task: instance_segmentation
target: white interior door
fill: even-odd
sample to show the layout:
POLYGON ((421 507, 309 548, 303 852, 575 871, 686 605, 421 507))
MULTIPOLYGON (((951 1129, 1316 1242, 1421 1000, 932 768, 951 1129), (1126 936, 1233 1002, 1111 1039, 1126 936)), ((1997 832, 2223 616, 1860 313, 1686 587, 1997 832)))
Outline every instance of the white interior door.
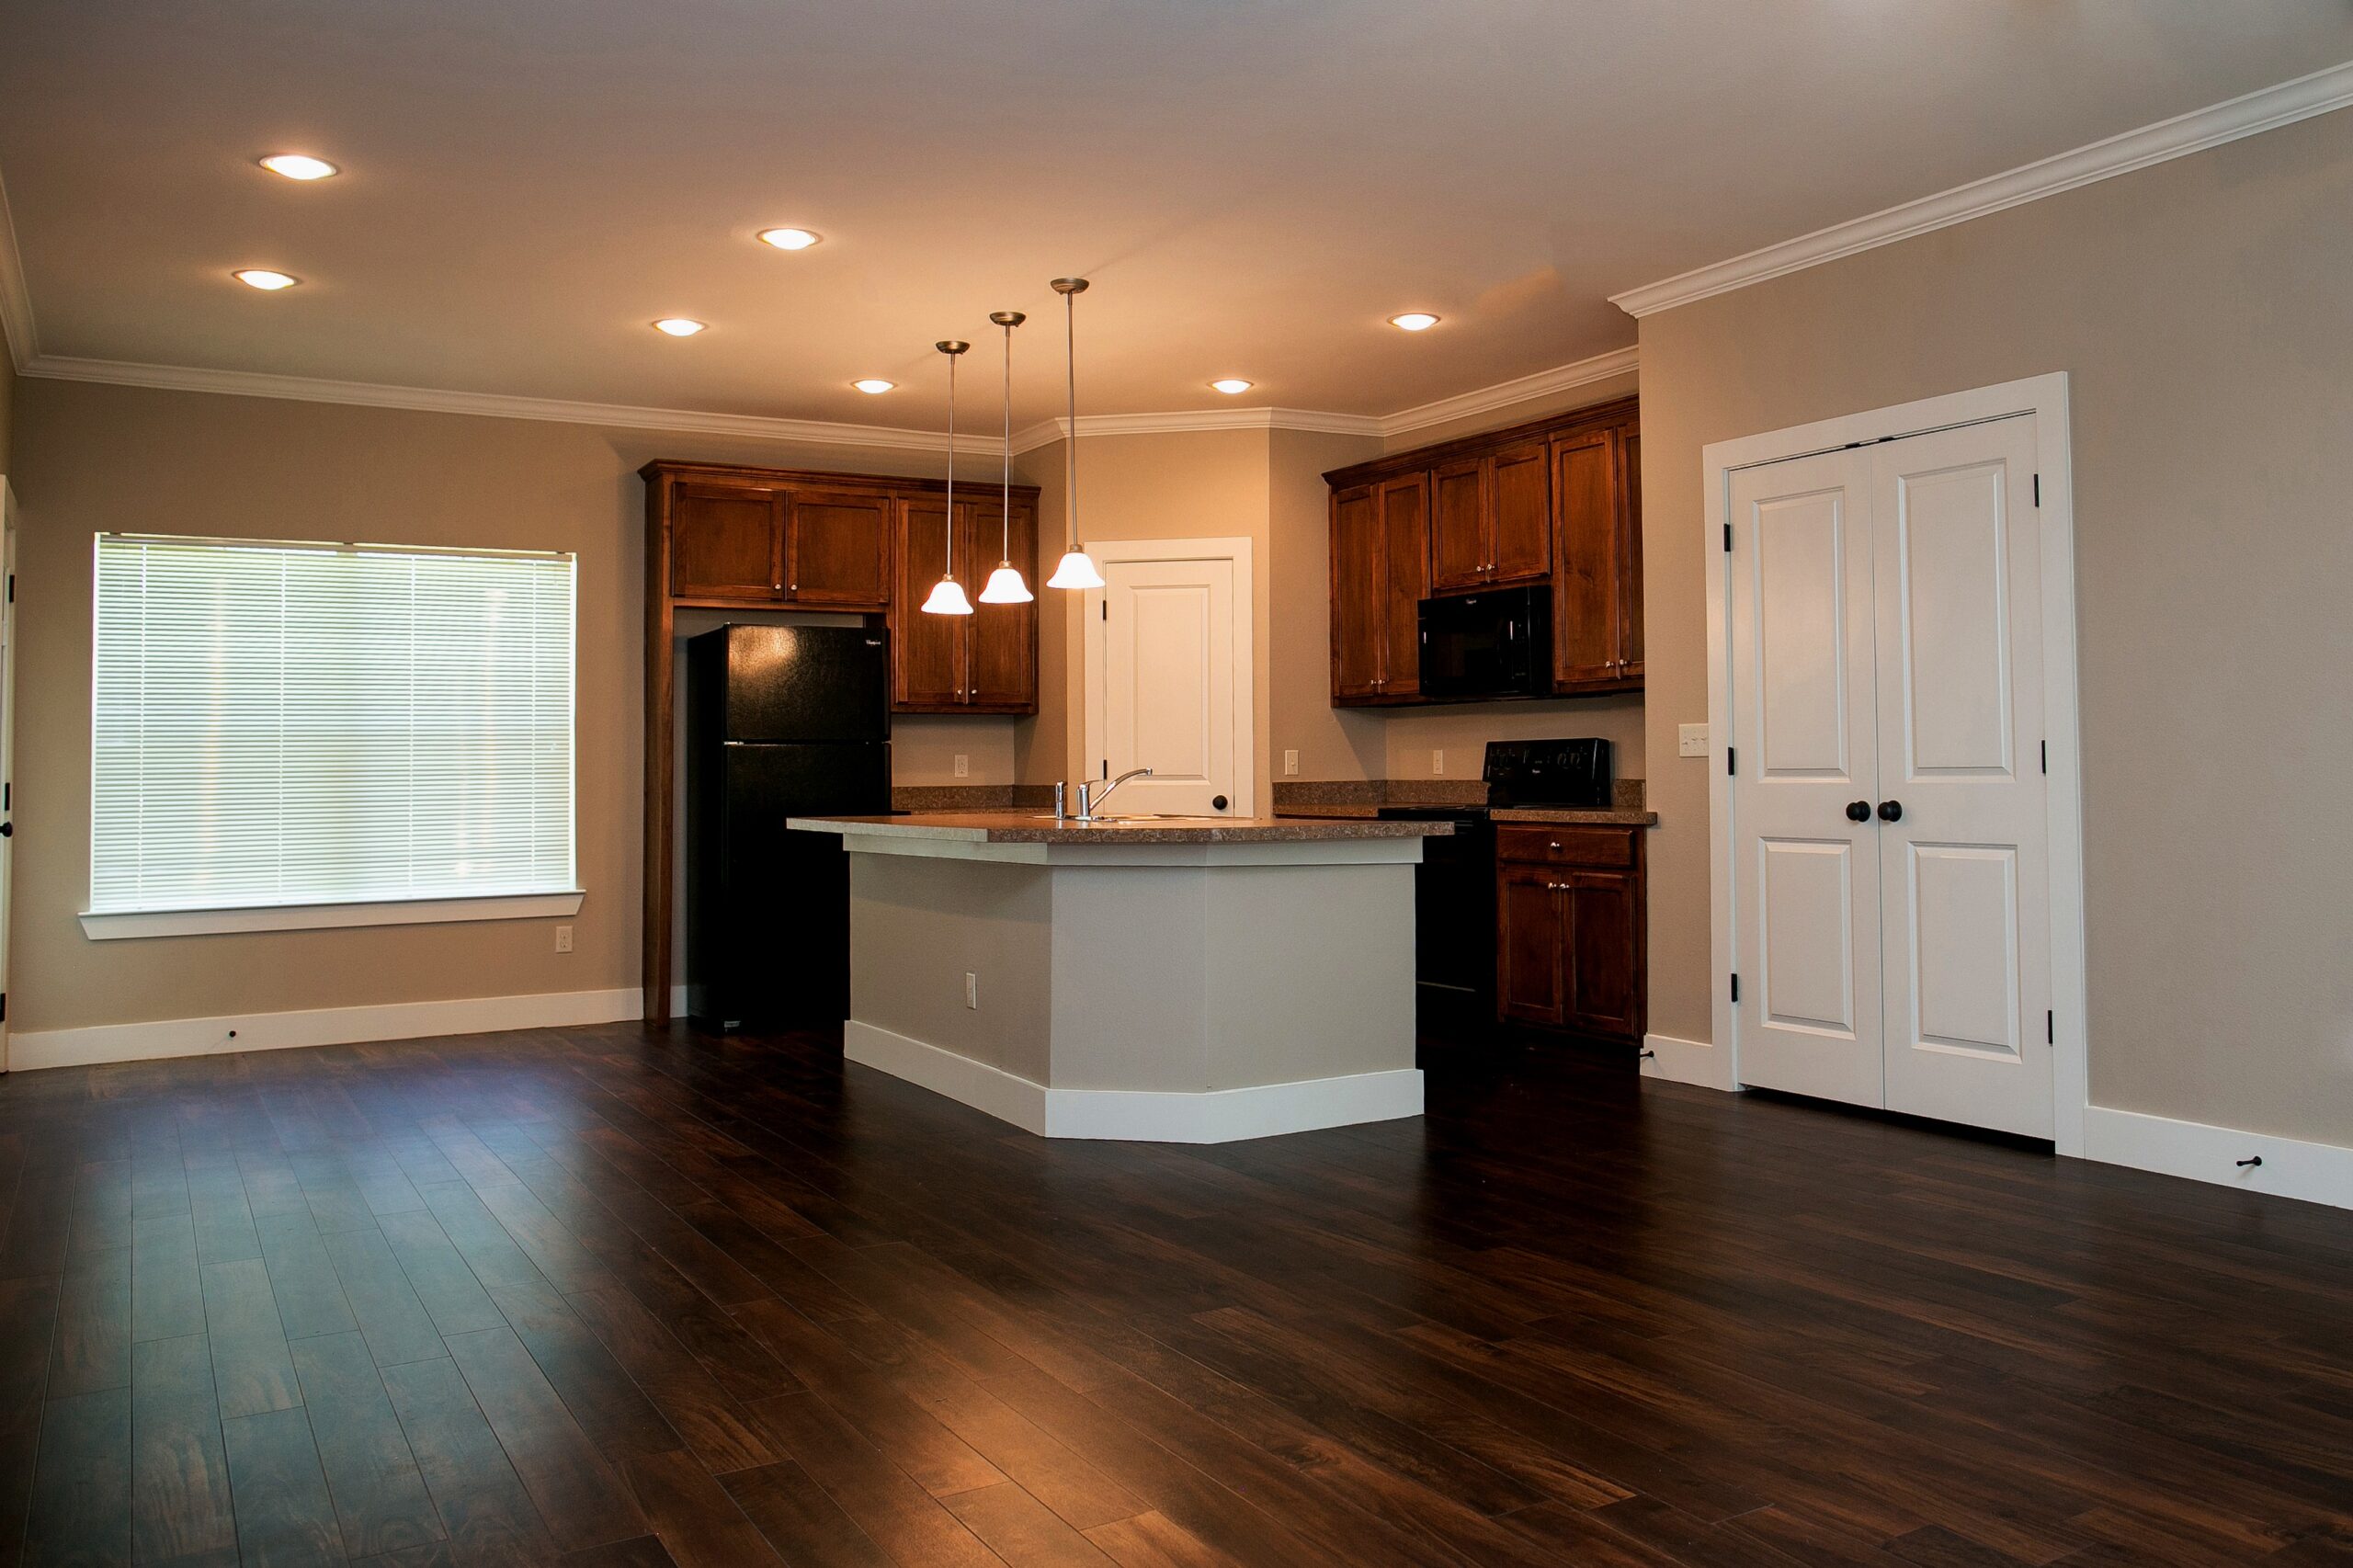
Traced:
POLYGON ((2051 984, 2046 787, 2040 758, 2043 726, 2039 525, 2033 498, 2034 421, 2023 416, 1932 433, 1870 449, 1880 558, 1876 574, 1881 797, 1902 813, 1880 824, 1887 1107, 1913 1114, 2043 1138, 2052 1136, 2052 1072, 2045 1028, 2051 984))
POLYGON ((1156 812, 1188 815, 1247 815, 1250 708, 1246 660, 1247 611, 1231 541, 1203 541, 1156 554, 1145 546, 1097 546, 1105 585, 1089 604, 1092 771, 1107 778, 1148 766, 1154 776, 1126 783, 1108 809, 1116 812, 1156 812))
POLYGON ((1852 449, 1742 471, 1732 478, 1732 619, 1737 975, 1741 1080, 1751 1085, 1872 1106, 1884 1102, 1881 979, 1881 845, 1870 810, 1877 799, 1870 457, 1852 449), (1863 822, 1849 816, 1856 801, 1864 802, 1863 822))
POLYGON ((1734 928, 1741 1082, 2040 1137, 2052 1135, 2052 1079, 2044 1024, 2051 1003, 2051 923, 2042 743, 2040 540, 2033 496, 2034 424, 2023 415, 1743 470, 1731 478, 1730 681, 1732 690, 1734 928))

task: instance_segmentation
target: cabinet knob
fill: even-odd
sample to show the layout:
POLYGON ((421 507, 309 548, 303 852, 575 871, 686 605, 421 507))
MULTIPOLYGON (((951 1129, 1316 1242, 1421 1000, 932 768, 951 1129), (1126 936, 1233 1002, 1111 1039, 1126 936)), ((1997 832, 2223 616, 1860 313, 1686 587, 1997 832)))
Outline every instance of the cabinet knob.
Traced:
POLYGON ((1548 847, 1552 850, 1557 851, 1561 849, 1562 846, 1559 841, 1551 841, 1548 847))
POLYGON ((1892 823, 1902 820, 1904 810, 1901 801, 1892 799, 1881 802, 1879 806, 1877 813, 1881 820, 1892 823))
POLYGON ((1848 820, 1858 823, 1867 822, 1871 814, 1871 806, 1868 801, 1856 801, 1848 803, 1846 809, 1846 814, 1848 820))

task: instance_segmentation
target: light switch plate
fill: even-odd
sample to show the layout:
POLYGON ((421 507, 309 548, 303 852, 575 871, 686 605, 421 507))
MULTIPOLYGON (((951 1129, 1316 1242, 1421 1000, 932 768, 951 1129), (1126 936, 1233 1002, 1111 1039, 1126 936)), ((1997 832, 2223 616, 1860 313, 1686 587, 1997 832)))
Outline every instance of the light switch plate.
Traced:
POLYGON ((1705 724, 1682 724, 1678 731, 1679 756, 1706 757, 1709 750, 1709 727, 1705 724))
POLYGON ((968 1009, 977 1009, 977 975, 972 971, 967 971, 965 975, 965 1005, 968 1009))
POLYGON ((1296 776, 1299 771, 1299 752, 1295 749, 1286 749, 1283 753, 1283 772, 1285 776, 1296 776))
POLYGON ((1431 771, 1433 776, 1442 776, 1444 771, 1444 753, 1442 749, 1433 749, 1431 756, 1431 771))
POLYGON ((561 925, 555 927, 555 951, 559 953, 571 953, 574 949, 573 927, 568 925, 561 925))
POLYGON ((953 777, 963 778, 970 776, 969 756, 965 754, 953 754, 953 777))

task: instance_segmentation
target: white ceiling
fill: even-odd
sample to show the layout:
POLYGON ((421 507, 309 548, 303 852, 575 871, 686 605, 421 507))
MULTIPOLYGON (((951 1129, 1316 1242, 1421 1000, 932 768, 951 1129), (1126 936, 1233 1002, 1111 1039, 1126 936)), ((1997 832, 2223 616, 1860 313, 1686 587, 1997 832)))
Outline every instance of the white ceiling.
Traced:
POLYGON ((1017 425, 1060 411, 1060 307, 1046 280, 1080 272, 1081 406, 1091 415, 1263 403, 1377 415, 1631 344, 1610 294, 2353 59, 2353 7, 2338 0, 10 0, 0 7, 0 159, 43 354, 776 417, 937 426, 942 404, 937 337, 968 337, 966 421, 996 417, 994 308, 1031 312, 1017 345, 1017 425), (336 160, 344 176, 301 187, 256 170, 253 157, 285 149, 336 160), (265 297, 226 278, 244 265, 293 271, 304 286, 265 297), (773 223, 813 227, 824 244, 786 256, 751 238, 773 223), (670 313, 709 320, 707 334, 674 342, 646 324, 670 313), (1382 324, 1409 307, 1446 317, 1418 336, 1382 324), (880 399, 847 388, 868 374, 910 384, 880 399), (1229 373, 1259 384, 1231 401, 1203 384, 1229 373))

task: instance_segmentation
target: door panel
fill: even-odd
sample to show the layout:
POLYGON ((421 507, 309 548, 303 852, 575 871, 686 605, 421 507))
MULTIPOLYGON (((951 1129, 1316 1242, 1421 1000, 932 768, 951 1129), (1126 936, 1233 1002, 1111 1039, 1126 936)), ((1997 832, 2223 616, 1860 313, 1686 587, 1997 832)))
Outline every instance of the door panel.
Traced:
POLYGON ((1490 560, 1489 502, 1486 464, 1483 460, 1471 457, 1433 469, 1429 478, 1431 585, 1434 591, 1475 587, 1488 579, 1490 560))
MULTIPOLYGON (((944 571, 948 550, 944 501, 925 497, 900 499, 893 642, 893 700, 898 707, 952 708, 962 705, 967 678, 967 617, 925 614, 919 608, 944 571)), ((959 550, 959 562, 968 565, 969 550, 959 550)))
POLYGON ((1418 694, 1419 601, 1428 594, 1427 484, 1426 476, 1417 474, 1384 483, 1379 489, 1381 569, 1386 578, 1381 634, 1381 696, 1392 699, 1418 694))
POLYGON ((780 597, 784 579, 779 499, 767 491, 682 483, 674 488, 671 512, 672 593, 678 597, 772 600, 780 597))
POLYGON ((1876 802, 1872 553, 1869 456, 1851 450, 1739 472, 1733 476, 1731 581, 1734 834, 1737 868, 1734 914, 1740 1077, 1744 1083, 1870 1105, 1884 1101, 1880 983, 1880 847, 1873 819, 1849 820, 1852 801, 1876 802))
POLYGON ((1619 681, 1618 530, 1616 433, 1604 429, 1554 440, 1551 445, 1554 519, 1553 604, 1554 679, 1556 686, 1588 686, 1619 681))
POLYGON ((1558 874, 1546 868, 1506 866, 1499 875, 1497 966, 1497 1006, 1500 1018, 1555 1028, 1563 1023, 1563 948, 1558 874))
POLYGON ((1498 585, 1540 582, 1550 574, 1552 562, 1551 494, 1548 450, 1543 443, 1530 443, 1501 450, 1487 460, 1490 581, 1498 585))
POLYGON ((787 595, 796 604, 870 610, 881 610, 890 600, 892 521, 889 497, 800 492, 789 499, 787 595))
POLYGON ((1234 571, 1232 558, 1165 561, 1105 560, 1099 698, 1103 705, 1097 731, 1105 740, 1099 763, 1112 778, 1139 767, 1151 767, 1154 775, 1124 784, 1109 808, 1115 812, 1231 813, 1236 796, 1236 727, 1250 712, 1246 698, 1236 689, 1234 571))
POLYGON ((1642 517, 1641 438, 1638 427, 1621 429, 1619 449, 1620 533, 1620 676, 1640 679, 1644 673, 1643 549, 1642 517))
POLYGON ((1631 1038, 1640 1035, 1641 911, 1631 874, 1571 870, 1562 875, 1562 901, 1568 926, 1566 993, 1563 999, 1565 1025, 1594 1033, 1631 1038))
POLYGON ((1370 485, 1334 493, 1332 503, 1331 533, 1332 688, 1335 699, 1375 697, 1380 677, 1380 629, 1385 610, 1386 585, 1381 572, 1377 505, 1370 485))
MULTIPOLYGON (((996 711, 1035 712, 1037 704, 1037 602, 1000 606, 979 602, 974 590, 975 610, 970 634, 968 695, 971 707, 996 711)), ((1005 544, 998 501, 986 502, 976 511, 977 536, 963 554, 974 563, 972 581, 983 584, 995 561, 1009 557, 1037 592, 1037 517, 1034 506, 1017 497, 1010 518, 1010 544, 1005 544)))
POLYGON ((2052 1135, 2052 1066, 2043 1017, 2051 1005, 2046 789, 2039 763, 2043 725, 2039 519, 2033 503, 2034 422, 2018 417, 1906 438, 1871 448, 1879 559, 1876 603, 1880 670, 1877 722, 1881 797, 1901 802, 1901 818, 1881 824, 1888 1108, 2039 1138, 2052 1135))

